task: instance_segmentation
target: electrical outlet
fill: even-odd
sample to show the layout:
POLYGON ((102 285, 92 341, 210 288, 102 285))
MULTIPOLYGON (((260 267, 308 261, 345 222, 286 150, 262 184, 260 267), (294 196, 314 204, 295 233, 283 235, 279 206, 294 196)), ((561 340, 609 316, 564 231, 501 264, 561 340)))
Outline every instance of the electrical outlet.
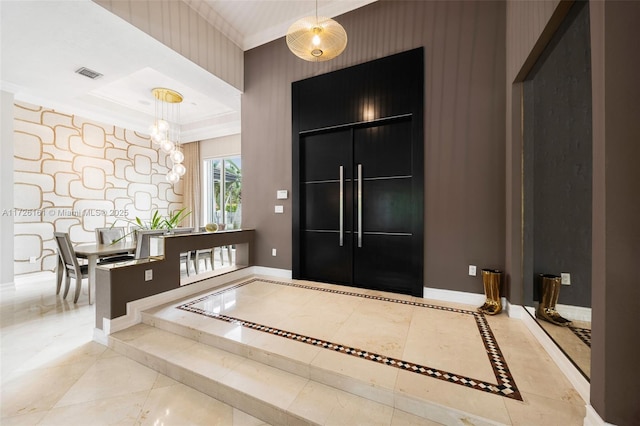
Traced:
POLYGON ((153 278, 153 270, 151 269, 147 270, 145 270, 145 281, 151 281, 153 278))
POLYGON ((37 257, 35 256, 31 256, 29 260, 30 263, 33 264, 37 262, 37 257))
POLYGON ((276 248, 272 248, 272 256, 276 257, 275 256, 277 255, 277 250, 276 248))
POLYGON ((569 285, 571 284, 570 273, 561 273, 561 284, 564 285, 569 285))
POLYGON ((275 207, 274 212, 277 213, 283 213, 284 211, 284 207, 281 205, 275 205, 275 207))
POLYGON ((469 272, 468 272, 470 276, 476 276, 476 274, 477 270, 476 265, 469 265, 469 272))

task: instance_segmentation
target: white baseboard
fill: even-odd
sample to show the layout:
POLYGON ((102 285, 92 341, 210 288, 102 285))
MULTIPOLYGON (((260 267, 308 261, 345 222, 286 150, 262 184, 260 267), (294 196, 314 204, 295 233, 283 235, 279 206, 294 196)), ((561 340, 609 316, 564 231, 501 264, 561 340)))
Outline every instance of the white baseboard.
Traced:
MULTIPOLYGON (((105 346, 108 346, 108 336, 104 331, 97 328, 94 328, 93 333, 93 341, 94 341, 101 344, 105 346)), ((102 321, 110 321, 106 319, 105 319, 102 321)))
POLYGON ((18 275, 14 276, 14 285, 20 286, 18 285, 28 284, 33 282, 37 282, 49 279, 53 279, 56 277, 56 273, 51 271, 40 271, 31 273, 18 275))
POLYGON ((439 289, 424 287, 423 292, 423 297, 426 299, 437 300, 441 301, 481 306, 486 300, 486 296, 483 294, 470 293, 458 291, 439 289))
POLYGON ((292 277, 292 271, 283 269, 265 267, 257 266, 253 266, 253 273, 256 275, 263 275, 280 278, 291 279, 292 277))
MULTIPOLYGON (((558 347, 553 341, 542 329, 532 316, 523 312, 521 319, 530 331, 546 351, 584 400, 587 405, 590 400, 590 384, 575 366, 558 347)), ((531 311, 531 307, 526 309, 531 311)))
POLYGON ((8 290, 15 289, 15 283, 13 282, 6 282, 0 284, 0 290, 8 290))
POLYGON ((591 404, 587 404, 586 409, 586 414, 583 425, 586 426, 615 426, 611 424, 604 421, 595 410, 591 404))
POLYGON ((591 308, 569 305, 556 304, 556 309, 561 316, 567 319, 577 321, 583 321, 591 323, 591 308))
POLYGON ((522 319, 523 315, 527 315, 524 308, 520 305, 514 305, 507 301, 505 307, 506 305, 506 310, 510 318, 518 319, 522 319))

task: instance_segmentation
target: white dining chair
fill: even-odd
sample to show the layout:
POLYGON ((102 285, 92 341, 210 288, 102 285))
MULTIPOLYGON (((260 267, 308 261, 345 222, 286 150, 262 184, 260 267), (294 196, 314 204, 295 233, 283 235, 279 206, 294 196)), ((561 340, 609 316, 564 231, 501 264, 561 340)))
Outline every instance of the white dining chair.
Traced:
POLYGON ((135 259, 144 259, 150 257, 150 237, 163 235, 167 232, 164 230, 137 230, 136 233, 137 242, 136 243, 136 250, 134 256, 135 259))
MULTIPOLYGON (((63 294, 63 298, 66 298, 70 288, 70 282, 71 278, 74 278, 76 287, 75 290, 74 303, 77 303, 80 294, 82 282, 83 279, 88 278, 88 265, 80 265, 70 240, 68 233, 54 232, 54 237, 58 247, 58 253, 61 260, 61 264, 64 269, 65 275, 65 289, 63 294)), ((89 294, 89 300, 91 299, 90 292, 89 294)))
MULTIPOLYGON (((125 227, 104 227, 104 228, 95 228, 96 240, 97 244, 111 244, 119 242, 126 242, 127 235, 125 227)), ((121 253, 117 253, 111 256, 101 258, 99 262, 101 264, 106 264, 131 260, 135 259, 135 257, 127 252, 123 252, 121 253)))

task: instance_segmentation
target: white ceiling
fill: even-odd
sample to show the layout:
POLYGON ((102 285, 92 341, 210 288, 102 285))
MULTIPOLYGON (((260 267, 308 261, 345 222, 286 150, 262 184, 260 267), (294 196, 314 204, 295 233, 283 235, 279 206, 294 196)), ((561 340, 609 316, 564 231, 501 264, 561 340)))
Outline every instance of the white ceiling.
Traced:
MULTIPOLYGON (((181 93, 185 99, 180 108, 183 142, 212 138, 240 132, 240 92, 223 81, 98 5, 88 0, 44 0, 40 1, 0 0, 0 88, 15 95, 16 100, 28 102, 147 134, 154 112, 154 100, 150 92, 153 87, 169 87, 181 93), (95 80, 74 73, 82 65, 105 75, 95 80)), ((315 13, 315 0, 280 1, 262 0, 183 0, 214 26, 245 51, 284 36, 289 25, 301 17, 315 13)), ((369 3, 375 0, 330 0, 318 2, 318 14, 333 17, 369 3)))

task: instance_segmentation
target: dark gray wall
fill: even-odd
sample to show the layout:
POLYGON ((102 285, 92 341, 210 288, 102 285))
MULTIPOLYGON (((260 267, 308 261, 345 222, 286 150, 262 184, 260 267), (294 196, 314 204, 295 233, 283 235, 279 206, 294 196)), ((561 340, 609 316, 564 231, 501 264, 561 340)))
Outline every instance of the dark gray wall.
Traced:
POLYGON ((291 189, 291 82, 306 78, 421 46, 425 47, 425 231, 424 286, 482 293, 481 277, 468 277, 467 264, 474 264, 480 267, 503 268, 505 256, 505 152, 505 2, 447 1, 379 1, 336 18, 346 28, 350 42, 342 56, 325 63, 307 63, 293 56, 283 38, 245 53, 245 92, 242 99, 243 194, 243 226, 256 229, 256 265, 291 269, 291 201, 285 200, 285 214, 273 214, 277 189, 291 189), (278 248, 277 257, 271 257, 271 248, 278 248))
POLYGON ((531 306, 535 293, 535 300, 539 300, 537 276, 542 273, 559 275, 563 271, 571 274, 571 285, 561 288, 559 303, 586 307, 591 306, 592 139, 591 70, 589 19, 588 3, 577 1, 526 79, 524 97, 524 183, 524 228, 525 236, 524 269, 525 303, 531 306))

